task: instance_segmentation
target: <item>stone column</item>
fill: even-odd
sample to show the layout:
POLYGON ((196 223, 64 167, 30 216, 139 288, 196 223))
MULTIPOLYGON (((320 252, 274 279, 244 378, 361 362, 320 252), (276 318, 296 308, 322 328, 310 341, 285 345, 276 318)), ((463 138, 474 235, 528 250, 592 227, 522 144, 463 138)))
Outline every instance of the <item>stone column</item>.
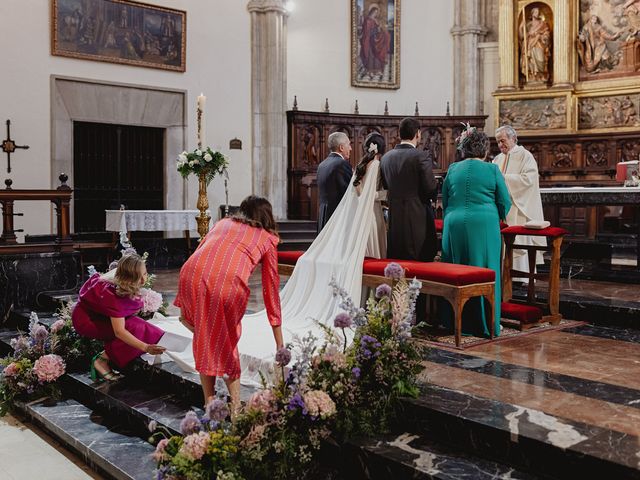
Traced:
POLYGON ((572 85, 571 76, 570 51, 572 50, 572 36, 571 3, 565 0, 556 0, 554 14, 554 33, 553 56, 554 67, 553 68, 553 85, 559 87, 568 87, 572 85))
POLYGON ((287 214, 287 150, 286 115, 286 21, 287 13, 284 0, 250 0, 247 7, 251 17, 252 105, 253 146, 252 155, 252 185, 254 194, 266 197, 272 203, 274 216, 279 219, 285 219, 287 214))
POLYGON ((455 0, 454 9, 454 25, 451 31, 454 42, 454 88, 453 111, 454 115, 479 115, 482 109, 483 97, 481 86, 482 68, 480 58, 479 43, 484 37, 488 30, 483 23, 482 6, 482 0, 455 0))
POLYGON ((516 68, 517 64, 515 58, 516 45, 514 15, 514 0, 500 0, 499 37, 500 65, 500 77, 499 90, 512 90, 516 88, 516 68))

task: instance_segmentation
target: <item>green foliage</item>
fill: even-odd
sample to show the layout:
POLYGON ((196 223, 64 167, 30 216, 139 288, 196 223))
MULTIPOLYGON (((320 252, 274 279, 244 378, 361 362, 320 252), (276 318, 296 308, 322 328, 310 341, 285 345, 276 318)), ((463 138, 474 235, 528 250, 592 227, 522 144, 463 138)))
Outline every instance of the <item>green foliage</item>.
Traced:
POLYGON ((227 175, 228 162, 226 158, 221 152, 213 151, 209 146, 204 149, 197 149, 192 152, 183 152, 178 156, 177 163, 177 171, 185 178, 192 174, 199 176, 204 173, 207 186, 216 175, 227 175))

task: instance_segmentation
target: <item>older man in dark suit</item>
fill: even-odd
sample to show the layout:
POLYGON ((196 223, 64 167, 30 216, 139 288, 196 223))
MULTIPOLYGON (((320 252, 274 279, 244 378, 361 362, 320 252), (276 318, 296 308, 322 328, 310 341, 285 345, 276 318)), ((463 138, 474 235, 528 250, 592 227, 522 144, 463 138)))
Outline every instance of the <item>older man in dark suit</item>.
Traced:
POLYGON ((352 167, 348 161, 351 153, 351 143, 349 138, 345 133, 339 132, 334 132, 328 136, 328 145, 331 152, 328 157, 319 164, 317 170, 317 181, 319 197, 318 232, 320 232, 335 210, 347 189, 352 175, 352 167))
MULTIPOLYGON (((389 222, 387 258, 414 260, 429 262, 433 260, 437 252, 437 240, 434 221, 434 213, 430 201, 437 198, 437 184, 433 172, 433 159, 430 152, 416 148, 421 139, 420 123, 415 119, 410 117, 402 120, 399 129, 401 142, 383 156, 381 163, 382 184, 388 189, 389 222)), ((416 308, 417 317, 420 322, 424 318, 426 304, 424 296, 420 295, 416 308)))

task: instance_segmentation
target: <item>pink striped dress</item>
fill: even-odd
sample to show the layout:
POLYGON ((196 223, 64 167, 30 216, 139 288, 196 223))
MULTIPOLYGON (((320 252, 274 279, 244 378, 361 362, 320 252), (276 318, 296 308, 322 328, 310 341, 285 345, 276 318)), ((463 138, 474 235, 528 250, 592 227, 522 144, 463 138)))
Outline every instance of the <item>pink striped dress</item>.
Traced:
POLYGON ((249 275, 262 262, 262 280, 264 301, 269 321, 272 326, 279 326, 281 322, 279 287, 279 277, 277 269, 277 250, 278 238, 263 229, 257 228, 229 219, 224 219, 215 224, 194 253, 181 268, 177 296, 174 304, 180 308, 186 321, 194 326, 193 352, 197 372, 211 376, 222 376, 226 374, 231 379, 239 378, 241 371, 237 346, 241 333, 241 321, 246 309, 250 292, 248 285, 249 275))

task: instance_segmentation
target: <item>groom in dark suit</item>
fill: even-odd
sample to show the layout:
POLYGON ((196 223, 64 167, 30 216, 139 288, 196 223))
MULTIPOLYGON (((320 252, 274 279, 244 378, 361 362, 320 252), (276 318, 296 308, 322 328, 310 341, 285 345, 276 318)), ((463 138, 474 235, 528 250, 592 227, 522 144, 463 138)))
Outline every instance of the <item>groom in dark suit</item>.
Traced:
POLYGON ((319 164, 317 170, 317 181, 319 197, 318 232, 320 232, 331 216, 340 202, 349 185, 352 175, 352 167, 348 161, 350 157, 351 149, 351 144, 350 140, 346 134, 341 132, 334 132, 328 136, 328 145, 331 152, 328 157, 319 164))
MULTIPOLYGON (((380 167, 383 185, 388 191, 389 213, 389 224, 387 254, 387 258, 432 262, 437 252, 437 241, 434 220, 434 214, 431 201, 437 199, 437 184, 433 172, 433 159, 430 152, 416 148, 421 139, 420 124, 416 119, 409 117, 401 121, 399 131, 401 142, 383 156, 380 167)), ((424 295, 420 295, 416 307, 417 321, 423 321, 425 314, 426 300, 424 295)))

